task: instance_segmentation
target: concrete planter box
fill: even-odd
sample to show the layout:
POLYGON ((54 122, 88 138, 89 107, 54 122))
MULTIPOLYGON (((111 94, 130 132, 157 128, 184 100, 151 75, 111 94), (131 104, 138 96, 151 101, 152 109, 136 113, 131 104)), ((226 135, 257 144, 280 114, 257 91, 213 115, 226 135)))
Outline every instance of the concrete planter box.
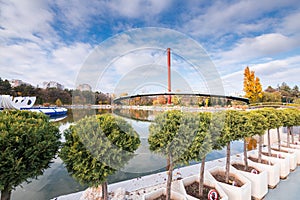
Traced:
MULTIPOLYGON (((211 187, 215 188, 220 196, 220 200, 228 200, 228 197, 221 187, 215 180, 212 176, 211 174, 205 172, 204 175, 204 184, 211 187)), ((187 194, 185 188, 185 186, 187 186, 195 182, 199 182, 199 175, 194 175, 180 180, 182 185, 180 188, 180 192, 179 190, 178 192, 184 195, 187 199, 188 200, 198 200, 198 198, 196 198, 187 194)))
MULTIPOLYGON (((166 188, 161 188, 157 190, 144 195, 142 200, 152 200, 161 196, 162 195, 166 195, 166 188)), ((178 200, 186 200, 186 197, 185 199, 184 195, 178 193, 173 191, 171 191, 171 199, 178 200)))
POLYGON ((281 158, 271 157, 263 155, 262 154, 262 159, 267 160, 274 163, 279 163, 280 167, 280 178, 283 179, 287 178, 288 174, 289 176, 290 170, 290 163, 289 158, 281 158))
MULTIPOLYGON (((219 182, 216 180, 221 187, 227 195, 230 200, 242 200, 240 199, 247 200, 251 200, 251 182, 246 178, 237 170, 231 166, 230 169, 230 174, 236 177, 241 181, 244 183, 241 187, 237 187, 232 185, 220 182, 219 182)), ((225 172, 225 167, 216 167, 209 170, 210 173, 213 174, 220 172, 225 172)))
POLYGON ((292 171, 296 169, 297 165, 297 157, 295 152, 287 153, 274 150, 272 150, 272 153, 274 153, 278 155, 280 155, 284 157, 289 159, 290 165, 290 170, 292 170, 292 171))
MULTIPOLYGON (((272 162, 271 161, 269 162, 273 164, 271 165, 270 165, 254 162, 250 160, 249 159, 249 163, 251 162, 252 165, 260 168, 267 171, 268 175, 268 186, 271 188, 275 188, 279 182, 280 180, 280 163, 272 162)), ((256 154, 252 154, 248 156, 254 158, 258 158, 258 155, 256 154)))
MULTIPOLYGON (((248 179, 250 180, 251 184, 251 195, 256 199, 263 199, 263 197, 267 194, 268 190, 268 172, 262 168, 257 165, 253 164, 254 163, 250 160, 248 160, 248 165, 258 170, 260 174, 256 174, 248 172, 242 170, 238 170, 240 173, 248 179)), ((233 164, 239 164, 244 165, 244 163, 242 160, 238 161, 236 160, 231 163, 233 164)))
POLYGON ((296 155, 297 165, 300 165, 300 146, 299 149, 295 148, 293 148, 281 147, 281 149, 286 151, 295 153, 296 155))

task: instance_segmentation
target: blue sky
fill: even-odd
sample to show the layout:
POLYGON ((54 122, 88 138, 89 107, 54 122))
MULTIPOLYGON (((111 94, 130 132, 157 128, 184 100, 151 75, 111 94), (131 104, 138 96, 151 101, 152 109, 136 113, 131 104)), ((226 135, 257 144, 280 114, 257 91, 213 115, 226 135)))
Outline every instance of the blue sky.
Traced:
MULTIPOLYGON (((211 58, 220 77, 226 94, 242 94, 243 69, 247 66, 254 70, 265 88, 269 85, 275 86, 286 81, 290 86, 299 85, 300 63, 300 2, 296 0, 229 1, 179 0, 86 0, 75 0, 71 1, 61 0, 0 0, 0 61, 1 77, 5 79, 20 79, 34 85, 40 84, 44 81, 56 80, 68 88, 74 88, 79 73, 83 66, 98 46, 117 34, 121 34, 134 28, 155 27, 171 29, 183 34, 199 43, 211 58)), ((131 69, 132 65, 139 65, 149 58, 152 63, 162 65, 163 52, 140 51, 140 52, 123 55, 110 66, 117 65, 118 73, 127 74, 131 69)), ((102 90, 106 92, 114 92, 117 83, 113 74, 107 74, 100 84, 102 90)), ((188 66, 184 61, 179 59, 174 56, 175 63, 188 66)), ((187 77, 188 71, 177 71, 180 76, 187 77)), ((191 75, 187 82, 195 83, 191 75)), ((196 86, 191 86, 194 90, 202 91, 201 86, 195 90, 196 86)), ((146 87, 141 90, 151 90, 146 87)))

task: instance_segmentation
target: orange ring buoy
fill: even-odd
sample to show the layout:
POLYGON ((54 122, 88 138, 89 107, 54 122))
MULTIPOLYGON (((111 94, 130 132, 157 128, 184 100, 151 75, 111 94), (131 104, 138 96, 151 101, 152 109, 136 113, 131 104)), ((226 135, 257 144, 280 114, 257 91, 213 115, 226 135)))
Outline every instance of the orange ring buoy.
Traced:
POLYGON ((208 200, 217 200, 218 198, 218 193, 215 189, 211 189, 208 194, 208 200))

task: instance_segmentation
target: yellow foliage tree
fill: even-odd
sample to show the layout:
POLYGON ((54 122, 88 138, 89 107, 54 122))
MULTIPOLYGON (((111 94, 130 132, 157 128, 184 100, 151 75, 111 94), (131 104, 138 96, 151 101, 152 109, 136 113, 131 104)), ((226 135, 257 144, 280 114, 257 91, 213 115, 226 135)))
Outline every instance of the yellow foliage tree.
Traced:
POLYGON ((244 87, 245 97, 249 99, 251 103, 255 103, 260 101, 262 99, 263 95, 262 87, 260 81, 261 80, 257 77, 255 77, 255 73, 254 71, 250 71, 249 67, 247 66, 244 71, 244 87))

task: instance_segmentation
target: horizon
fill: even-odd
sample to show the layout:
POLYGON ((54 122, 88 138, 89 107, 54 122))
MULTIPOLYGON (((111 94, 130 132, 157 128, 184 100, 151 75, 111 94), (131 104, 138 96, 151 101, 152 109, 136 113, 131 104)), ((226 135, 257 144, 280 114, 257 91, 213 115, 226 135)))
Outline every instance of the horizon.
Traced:
MULTIPOLYGON (((264 89, 270 86, 274 88, 284 82, 291 86, 299 85, 300 61, 300 21, 300 4, 297 0, 279 1, 264 0, 259 3, 250 1, 216 1, 212 2, 191 0, 186 2, 172 0, 162 1, 125 1, 119 0, 110 2, 93 0, 85 1, 77 1, 71 4, 65 1, 32 1, 20 2, 14 0, 10 1, 0 1, 1 6, 0 19, 0 35, 1 39, 0 58, 1 79, 19 79, 34 86, 38 85, 45 81, 55 81, 61 84, 66 88, 75 89, 76 77, 87 59, 96 48, 104 42, 125 33, 130 30, 138 28, 154 27, 171 29, 183 34, 199 43, 207 53, 214 64, 221 78, 224 91, 226 95, 243 95, 243 71, 246 66, 250 67, 260 79, 264 89)), ((146 61, 160 65, 164 65, 163 58, 164 54, 159 51, 138 51, 120 58, 114 63, 119 73, 127 73, 123 70, 130 70, 132 66, 136 66, 146 61)), ((115 77, 112 75, 107 77, 105 86, 102 90, 94 89, 105 93, 112 93, 111 80, 115 77)), ((174 68, 184 65, 189 66, 179 57, 174 56, 174 68)), ((185 75, 189 71, 185 71, 180 75, 185 75)), ((181 44, 183 49, 185 44, 181 44)))

